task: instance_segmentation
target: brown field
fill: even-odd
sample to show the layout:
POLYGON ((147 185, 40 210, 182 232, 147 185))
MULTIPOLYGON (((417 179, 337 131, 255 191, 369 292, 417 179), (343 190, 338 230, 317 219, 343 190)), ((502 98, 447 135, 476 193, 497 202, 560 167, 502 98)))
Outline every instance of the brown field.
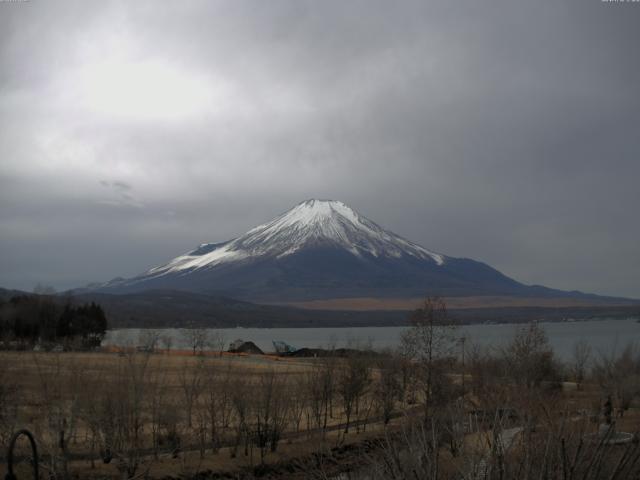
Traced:
MULTIPOLYGON (((572 307, 613 306, 627 306, 631 302, 623 302, 599 301, 591 299, 569 298, 552 298, 532 297, 528 298, 503 296, 474 296, 470 297, 448 297, 444 299, 449 309, 493 308, 514 307, 538 307, 561 308, 572 307)), ((404 311, 418 309, 425 298, 378 298, 358 297, 356 298, 345 298, 282 303, 278 304, 307 309, 318 310, 342 310, 365 311, 395 310, 404 311)))
POLYGON ((344 430, 345 416, 335 403, 324 428, 319 429, 308 410, 295 421, 291 399, 308 396, 302 389, 307 377, 318 367, 318 359, 288 359, 272 356, 257 356, 211 352, 196 356, 186 352, 147 354, 130 352, 80 353, 0 352, 0 378, 11 397, 0 398, 0 444, 3 450, 12 430, 27 428, 35 434, 42 455, 51 457, 51 462, 60 462, 60 456, 66 457, 64 467, 51 465, 51 469, 67 470, 80 478, 122 478, 117 459, 106 465, 99 459, 110 421, 116 416, 123 425, 115 455, 125 458, 135 452, 138 472, 144 472, 154 478, 170 475, 178 477, 206 470, 223 472, 250 469, 261 463, 288 462, 311 455, 321 443, 328 447, 350 444, 380 434, 382 423, 375 419, 371 399, 367 404, 367 411, 351 416, 352 428, 348 435, 344 430), (273 406, 272 411, 260 410, 259 400, 264 399, 265 381, 271 374, 275 375, 276 387, 270 392, 288 410, 282 421, 282 438, 276 451, 265 451, 263 460, 256 445, 238 436, 238 402, 244 402, 248 418, 245 425, 254 425, 259 414, 278 415, 278 406, 273 406), (171 431, 180 436, 179 456, 173 455, 166 445, 166 438, 171 431), (210 434, 213 421, 219 430, 214 449, 210 434), (216 416, 226 410, 227 420, 212 419, 210 408, 217 409, 216 416), (64 452, 59 448, 61 431, 65 438, 64 452))
MULTIPOLYGON (((64 479, 194 478, 198 472, 212 472, 208 478, 331 478, 343 472, 368 468, 392 452, 389 438, 400 437, 404 449, 418 447, 425 438, 410 434, 423 416, 420 388, 402 386, 403 394, 391 403, 393 414, 385 425, 381 401, 401 388, 398 382, 380 396, 390 359, 285 359, 271 356, 171 353, 102 352, 88 353, 0 352, 0 445, 4 447, 12 430, 28 427, 37 437, 43 472, 64 479), (271 424, 277 431, 277 445, 259 444, 259 431, 271 424), (346 392, 358 385, 359 379, 363 381, 350 416, 348 434, 346 392), (318 388, 329 378, 332 392, 323 404, 318 388), (107 444, 113 459, 107 464, 102 462, 107 444), (326 462, 319 466, 317 453, 322 452, 326 462)), ((433 414, 443 431, 438 438, 438 468, 443 478, 452 478, 471 461, 491 455, 495 432, 528 424, 534 433, 517 435, 518 448, 527 449, 536 442, 547 442, 547 449, 554 442, 597 432, 604 394, 601 384, 592 380, 582 382, 579 388, 575 382, 524 387, 509 383, 508 376, 495 371, 495 359, 473 356, 463 375, 459 365, 451 364, 442 379, 449 400, 435 404, 433 414), (477 412, 495 412, 506 406, 519 414, 496 427, 495 416, 477 412), (461 430, 446 430, 457 425, 467 425, 461 430)), ((640 429, 640 397, 634 389, 632 400, 616 419, 619 431, 636 432, 640 429)), ((28 465, 20 465, 21 478, 27 478, 28 465)), ((0 453, 0 474, 5 470, 4 453, 0 453)), ((402 367, 393 374, 401 381, 402 367)), ((408 375, 416 373, 409 363, 408 375)))

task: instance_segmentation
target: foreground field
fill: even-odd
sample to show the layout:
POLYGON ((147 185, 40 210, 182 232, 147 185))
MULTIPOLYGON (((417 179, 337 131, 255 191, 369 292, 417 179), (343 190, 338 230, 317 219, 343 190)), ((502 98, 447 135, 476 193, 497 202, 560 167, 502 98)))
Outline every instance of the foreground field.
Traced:
MULTIPOLYGON (((640 475, 640 443, 636 435, 640 422, 640 354, 632 347, 608 358, 589 359, 588 345, 581 345, 572 361, 561 366, 554 358, 543 331, 534 324, 521 330, 502 352, 470 348, 462 359, 443 356, 440 347, 447 342, 446 331, 417 325, 405 340, 405 350, 392 354, 353 351, 343 357, 301 358, 215 354, 196 355, 130 352, 90 353, 0 352, 0 443, 5 446, 12 431, 25 427, 35 433, 41 453, 39 462, 46 479, 220 478, 301 478, 406 479, 516 479, 525 478, 622 480, 640 475), (618 432, 630 432, 622 446, 609 441, 623 435, 618 432)), ((23 462, 19 469, 27 475, 28 464, 23 462)), ((18 451, 23 457, 27 452, 22 444, 18 451)))
MULTIPOLYGON (((329 388, 336 389, 341 361, 333 359, 284 359, 276 357, 235 355, 209 355, 197 356, 157 354, 1 352, 2 376, 2 445, 6 444, 11 431, 25 426, 34 432, 39 442, 46 469, 57 474, 71 472, 75 475, 120 478, 143 472, 147 475, 158 476, 212 469, 220 471, 241 469, 312 453, 317 445, 309 449, 308 438, 318 438, 329 445, 344 444, 346 435, 379 429, 381 423, 374 393, 355 392, 345 415, 337 392, 329 393, 329 388)), ((373 382, 376 374, 371 367, 366 382, 373 382)))

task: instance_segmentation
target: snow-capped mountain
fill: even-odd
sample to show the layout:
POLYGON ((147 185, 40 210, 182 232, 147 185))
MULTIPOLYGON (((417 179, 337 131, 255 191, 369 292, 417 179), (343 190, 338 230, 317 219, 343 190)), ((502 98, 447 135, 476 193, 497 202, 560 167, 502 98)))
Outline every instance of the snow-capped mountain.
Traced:
POLYGON ((223 263, 236 262, 263 257, 282 258, 293 254, 307 247, 328 246, 343 249, 356 257, 371 256, 375 257, 398 258, 407 255, 418 259, 432 261, 439 265, 444 263, 445 257, 410 242, 384 229, 356 212, 342 202, 336 201, 311 199, 301 203, 268 223, 255 227, 242 236, 223 244, 204 244, 195 250, 178 257, 167 264, 150 270, 147 275, 163 275, 168 273, 212 267, 223 263))
POLYGON ((540 287, 526 287, 485 264, 473 260, 450 257, 431 251, 386 230, 340 201, 314 200, 303 202, 269 222, 254 228, 238 238, 222 243, 208 243, 132 279, 118 279, 103 285, 98 290, 116 293, 162 288, 221 294, 254 301, 281 301, 353 297, 360 296, 374 297, 421 296, 426 294, 453 295, 534 295, 563 293, 540 287))

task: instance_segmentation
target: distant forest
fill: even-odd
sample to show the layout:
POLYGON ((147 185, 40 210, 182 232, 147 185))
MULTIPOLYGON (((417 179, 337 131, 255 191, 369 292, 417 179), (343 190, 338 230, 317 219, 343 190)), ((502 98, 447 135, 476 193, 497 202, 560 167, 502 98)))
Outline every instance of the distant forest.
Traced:
POLYGON ((12 297, 7 301, 0 299, 0 342, 6 348, 24 348, 31 346, 40 345, 44 348, 52 348, 59 345, 69 348, 91 348, 99 346, 107 331, 107 318, 101 306, 93 302, 74 306, 69 298, 63 302, 51 296, 35 295, 17 295, 12 297))

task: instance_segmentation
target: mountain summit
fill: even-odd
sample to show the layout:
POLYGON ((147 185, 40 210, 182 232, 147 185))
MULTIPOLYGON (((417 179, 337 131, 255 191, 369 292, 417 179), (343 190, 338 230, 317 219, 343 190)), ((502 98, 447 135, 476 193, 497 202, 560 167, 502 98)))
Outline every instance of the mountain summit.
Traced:
POLYGON ((239 237, 223 243, 208 243, 132 279, 117 279, 101 286, 98 290, 113 293, 121 293, 157 289, 169 289, 228 295, 245 300, 275 302, 355 297, 409 297, 429 294, 451 296, 492 295, 541 296, 564 296, 568 293, 540 287, 529 287, 509 278, 486 264, 468 259, 450 257, 431 251, 386 230, 340 201, 311 199, 301 203, 267 223, 256 227, 239 237))
POLYGON ((224 263, 245 261, 269 257, 279 259, 308 248, 330 248, 341 249, 357 257, 399 258, 409 256, 419 259, 432 261, 439 265, 444 263, 446 257, 429 251, 386 230, 361 215, 340 201, 311 199, 301 203, 269 222, 252 229, 240 237, 225 243, 203 244, 195 250, 179 257, 165 265, 150 270, 147 275, 163 275, 171 272, 188 271, 205 268, 210 268, 224 263))

